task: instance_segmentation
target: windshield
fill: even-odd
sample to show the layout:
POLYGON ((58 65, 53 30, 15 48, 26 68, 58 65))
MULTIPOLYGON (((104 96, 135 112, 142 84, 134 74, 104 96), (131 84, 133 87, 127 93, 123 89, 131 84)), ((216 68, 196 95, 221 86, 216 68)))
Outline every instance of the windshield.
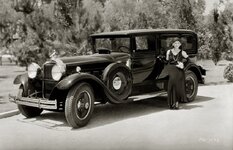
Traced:
POLYGON ((128 53, 130 49, 130 38, 97 38, 95 41, 95 46, 96 50, 101 49, 107 49, 112 51, 113 52, 123 52, 128 53))

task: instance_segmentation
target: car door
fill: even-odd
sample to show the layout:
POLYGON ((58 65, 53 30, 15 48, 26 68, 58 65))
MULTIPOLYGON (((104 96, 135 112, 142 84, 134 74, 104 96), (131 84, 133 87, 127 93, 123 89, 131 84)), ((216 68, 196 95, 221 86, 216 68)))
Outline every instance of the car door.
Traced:
MULTIPOLYGON (((165 59, 167 51, 170 49, 172 49, 172 45, 171 45, 173 40, 176 38, 180 38, 180 34, 160 34, 157 39, 157 44, 158 42, 157 49, 159 49, 160 53, 160 55, 164 57, 164 59, 165 59)), ((157 79, 162 79, 166 77, 167 77, 167 73, 163 71, 163 67, 161 67, 159 71, 156 72, 158 72, 156 76, 157 79)), ((159 63, 155 65, 157 65, 161 62, 157 62, 159 63)), ((161 66, 161 64, 159 65, 161 66)))
POLYGON ((147 79, 147 78, 152 72, 154 67, 156 54, 155 53, 155 37, 151 35, 141 35, 139 36, 135 36, 135 42, 132 54, 132 64, 131 66, 133 74, 134 82, 134 83, 138 83, 142 82, 147 79))

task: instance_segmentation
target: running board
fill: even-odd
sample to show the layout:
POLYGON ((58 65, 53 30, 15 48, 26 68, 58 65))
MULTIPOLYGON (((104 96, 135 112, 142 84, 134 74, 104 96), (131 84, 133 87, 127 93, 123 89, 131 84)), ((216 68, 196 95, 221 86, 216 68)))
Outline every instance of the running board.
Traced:
POLYGON ((165 91, 161 91, 157 92, 148 93, 141 95, 137 95, 131 96, 127 99, 130 101, 138 101, 147 99, 156 97, 165 95, 166 94, 168 93, 165 91))

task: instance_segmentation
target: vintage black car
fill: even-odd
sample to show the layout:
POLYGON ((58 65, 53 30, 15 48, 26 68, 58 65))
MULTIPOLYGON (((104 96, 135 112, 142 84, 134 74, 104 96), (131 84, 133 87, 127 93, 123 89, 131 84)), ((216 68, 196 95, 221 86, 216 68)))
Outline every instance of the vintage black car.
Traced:
POLYGON ((140 95, 145 94, 154 96, 166 93, 167 83, 168 79, 167 75, 162 72, 165 64, 164 59, 166 51, 171 48, 170 42, 175 38, 179 37, 182 41, 183 48, 187 53, 192 61, 185 64, 186 84, 186 94, 189 102, 193 101, 197 95, 198 83, 204 83, 205 70, 194 63, 197 53, 198 43, 197 34, 190 30, 176 29, 142 29, 138 30, 132 30, 108 32, 90 35, 92 46, 92 54, 81 56, 54 58, 40 66, 34 62, 28 66, 28 73, 17 76, 14 81, 14 84, 19 84, 19 91, 17 96, 10 96, 12 100, 17 104, 20 111, 25 117, 34 117, 40 115, 43 110, 64 111, 68 124, 73 127, 81 127, 87 124, 91 117, 95 104, 100 103, 104 104, 108 102, 113 104, 124 103, 141 99, 140 95))

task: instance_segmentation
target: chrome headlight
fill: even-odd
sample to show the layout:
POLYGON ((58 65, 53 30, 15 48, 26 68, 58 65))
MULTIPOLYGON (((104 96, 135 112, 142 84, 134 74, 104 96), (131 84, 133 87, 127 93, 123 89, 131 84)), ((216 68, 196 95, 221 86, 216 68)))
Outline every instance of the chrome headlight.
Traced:
POLYGON ((34 63, 31 63, 28 67, 28 77, 32 79, 36 78, 38 74, 38 72, 41 68, 38 64, 34 63))
POLYGON ((51 70, 52 77, 55 81, 59 81, 65 72, 66 69, 65 64, 61 63, 62 62, 57 62, 57 64, 53 66, 52 71, 51 70))

